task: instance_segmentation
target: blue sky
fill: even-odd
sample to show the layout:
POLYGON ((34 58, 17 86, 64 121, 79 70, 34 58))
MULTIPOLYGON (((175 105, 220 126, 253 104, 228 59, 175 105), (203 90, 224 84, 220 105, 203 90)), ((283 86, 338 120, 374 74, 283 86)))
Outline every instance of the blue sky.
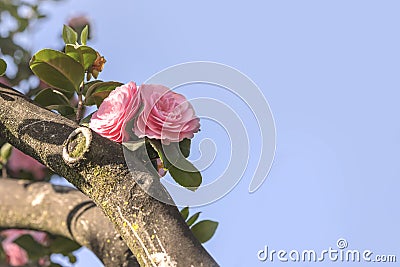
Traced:
MULTIPOLYGON (((214 1, 206 0, 198 2, 164 1, 87 1, 70 0, 46 6, 51 18, 38 24, 31 43, 33 51, 46 47, 59 48, 61 44, 59 36, 63 23, 72 15, 85 14, 92 18, 95 32, 93 44, 108 60, 100 79, 126 82, 133 80, 140 84, 157 72, 169 66, 190 61, 214 61, 232 66, 250 77, 260 88, 268 101, 275 119, 277 136, 276 158, 268 178, 258 191, 252 194, 247 193, 252 171, 247 171, 237 186, 227 195, 214 203, 195 209, 203 212, 201 218, 219 221, 220 225, 214 238, 204 245, 222 266, 260 266, 272 264, 257 260, 257 252, 266 245, 271 249, 299 250, 312 249, 319 251, 335 246, 339 237, 347 240, 349 249, 371 250, 378 254, 394 254, 400 259, 398 241, 400 237, 398 209, 400 135, 399 106, 400 41, 398 31, 400 1, 384 1, 214 1)), ((187 97, 208 96, 224 101, 244 117, 250 142, 256 146, 260 143, 251 112, 238 105, 238 101, 216 87, 196 85, 181 89, 187 97)), ((201 134, 195 138, 211 138, 217 147, 216 165, 204 172, 204 177, 215 177, 229 158, 229 144, 223 127, 204 122, 201 134)), ((364 263, 303 263, 293 262, 279 263, 274 260, 273 264, 287 266, 364 266, 364 263)), ((92 257, 83 251, 76 266, 96 266, 92 257)), ((253 150, 249 168, 254 168, 258 150, 253 150)), ((381 265, 392 266, 397 264, 387 263, 381 265)))

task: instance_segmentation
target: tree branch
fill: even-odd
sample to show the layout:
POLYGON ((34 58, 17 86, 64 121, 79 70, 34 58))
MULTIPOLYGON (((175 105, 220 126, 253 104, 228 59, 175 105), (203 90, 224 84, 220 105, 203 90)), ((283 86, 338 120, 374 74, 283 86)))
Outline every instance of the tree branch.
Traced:
POLYGON ((129 249, 116 231, 113 226, 98 207, 88 198, 80 192, 72 188, 61 186, 56 186, 46 182, 33 182, 24 180, 10 179, 5 178, 0 180, 0 228, 16 228, 29 229, 43 231, 56 235, 60 235, 75 241, 79 244, 88 248, 107 266, 119 266, 130 267, 139 266, 129 249))
MULTIPOLYGON (((176 207, 162 203, 148 195, 135 181, 134 177, 152 187, 159 188, 159 180, 143 164, 140 158, 132 155, 132 165, 129 170, 123 154, 121 145, 104 138, 91 131, 79 131, 72 134, 78 127, 76 123, 52 112, 38 106, 21 94, 10 88, 3 86, 0 90, 0 136, 22 151, 37 159, 55 172, 64 177, 96 203, 108 217, 142 266, 219 266, 193 235, 176 207), (69 157, 78 159, 72 162, 63 157, 63 150, 65 146, 69 157)), ((167 192, 158 192, 163 195, 167 192)))

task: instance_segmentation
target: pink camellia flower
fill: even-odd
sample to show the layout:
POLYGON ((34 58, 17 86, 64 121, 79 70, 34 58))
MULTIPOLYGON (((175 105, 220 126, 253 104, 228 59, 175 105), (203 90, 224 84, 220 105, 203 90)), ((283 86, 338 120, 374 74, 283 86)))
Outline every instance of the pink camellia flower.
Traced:
POLYGON ((5 237, 6 238, 2 241, 5 242, 12 242, 18 238, 22 235, 28 234, 32 236, 35 241, 43 245, 46 245, 48 240, 47 235, 45 232, 21 229, 8 229, 0 232, 0 235, 5 237))
POLYGON ((130 83, 118 87, 110 93, 108 97, 104 99, 98 110, 92 116, 89 126, 90 128, 104 137, 120 143, 128 139, 128 134, 125 128, 127 123, 138 111, 140 107, 140 95, 134 82, 128 82, 130 83))
POLYGON ((28 234, 32 236, 37 242, 43 245, 47 245, 47 234, 43 232, 33 231, 29 230, 13 229, 9 229, 0 232, 1 237, 2 236, 6 238, 2 242, 3 249, 7 257, 7 262, 12 266, 25 266, 28 262, 28 255, 26 251, 13 242, 22 235, 28 234))
POLYGON ((35 179, 40 180, 44 179, 46 175, 46 167, 39 162, 35 159, 25 154, 19 150, 15 148, 13 148, 11 155, 7 163, 12 175, 18 176, 19 172, 22 171, 31 172, 35 179))
POLYGON ((11 266, 23 266, 27 264, 28 262, 28 256, 27 252, 16 244, 14 243, 3 243, 3 248, 6 255, 6 259, 8 264, 11 266))
POLYGON ((185 138, 193 138, 194 133, 198 132, 200 127, 199 118, 196 117, 194 110, 192 106, 183 95, 174 92, 162 85, 147 85, 145 84, 140 86, 139 90, 143 101, 143 109, 138 117, 134 127, 134 132, 138 137, 142 137, 146 136, 150 138, 160 139, 162 143, 167 145, 171 142, 178 142, 185 138))

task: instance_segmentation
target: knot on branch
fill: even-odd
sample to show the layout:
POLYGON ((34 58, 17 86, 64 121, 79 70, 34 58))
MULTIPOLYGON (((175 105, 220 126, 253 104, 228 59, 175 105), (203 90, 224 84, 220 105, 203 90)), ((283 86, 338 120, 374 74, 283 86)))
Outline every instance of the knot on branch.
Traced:
POLYGON ((66 163, 70 165, 74 165, 80 161, 85 158, 85 154, 89 151, 92 139, 92 133, 90 129, 85 127, 79 127, 73 131, 63 145, 63 158, 66 163))

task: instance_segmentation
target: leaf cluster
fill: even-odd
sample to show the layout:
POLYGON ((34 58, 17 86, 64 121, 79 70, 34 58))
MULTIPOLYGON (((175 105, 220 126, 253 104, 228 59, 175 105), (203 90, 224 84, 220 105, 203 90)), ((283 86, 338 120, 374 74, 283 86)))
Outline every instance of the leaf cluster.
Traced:
POLYGON ((31 235, 27 234, 21 236, 14 241, 15 243, 27 251, 30 261, 37 261, 42 258, 46 258, 50 259, 50 267, 62 267, 58 263, 51 262, 50 255, 55 254, 61 254, 69 259, 70 263, 75 263, 77 259, 73 254, 73 252, 81 247, 81 246, 74 241, 67 238, 59 236, 48 235, 48 245, 39 244, 31 235))
POLYGON ((99 80, 90 81, 92 77, 96 78, 104 65, 105 61, 96 50, 87 45, 88 31, 89 31, 88 24, 84 27, 79 38, 77 32, 69 26, 64 25, 63 32, 63 39, 65 43, 65 47, 64 52, 50 49, 45 49, 41 50, 35 54, 30 61, 30 68, 48 87, 39 91, 34 98, 35 101, 44 107, 56 111, 62 115, 69 118, 75 118, 77 111, 85 106, 100 105, 113 89, 123 84, 122 83, 110 81, 106 82, 99 80), (82 101, 82 106, 78 105, 77 101, 73 98, 76 94, 82 101), (93 68, 93 66, 100 66, 99 68, 93 68))
POLYGON ((218 226, 218 222, 213 221, 209 220, 204 220, 197 222, 201 212, 198 212, 189 217, 189 207, 185 207, 180 211, 182 216, 185 220, 187 224, 190 228, 197 239, 202 243, 204 243, 211 239, 215 233, 218 226))

